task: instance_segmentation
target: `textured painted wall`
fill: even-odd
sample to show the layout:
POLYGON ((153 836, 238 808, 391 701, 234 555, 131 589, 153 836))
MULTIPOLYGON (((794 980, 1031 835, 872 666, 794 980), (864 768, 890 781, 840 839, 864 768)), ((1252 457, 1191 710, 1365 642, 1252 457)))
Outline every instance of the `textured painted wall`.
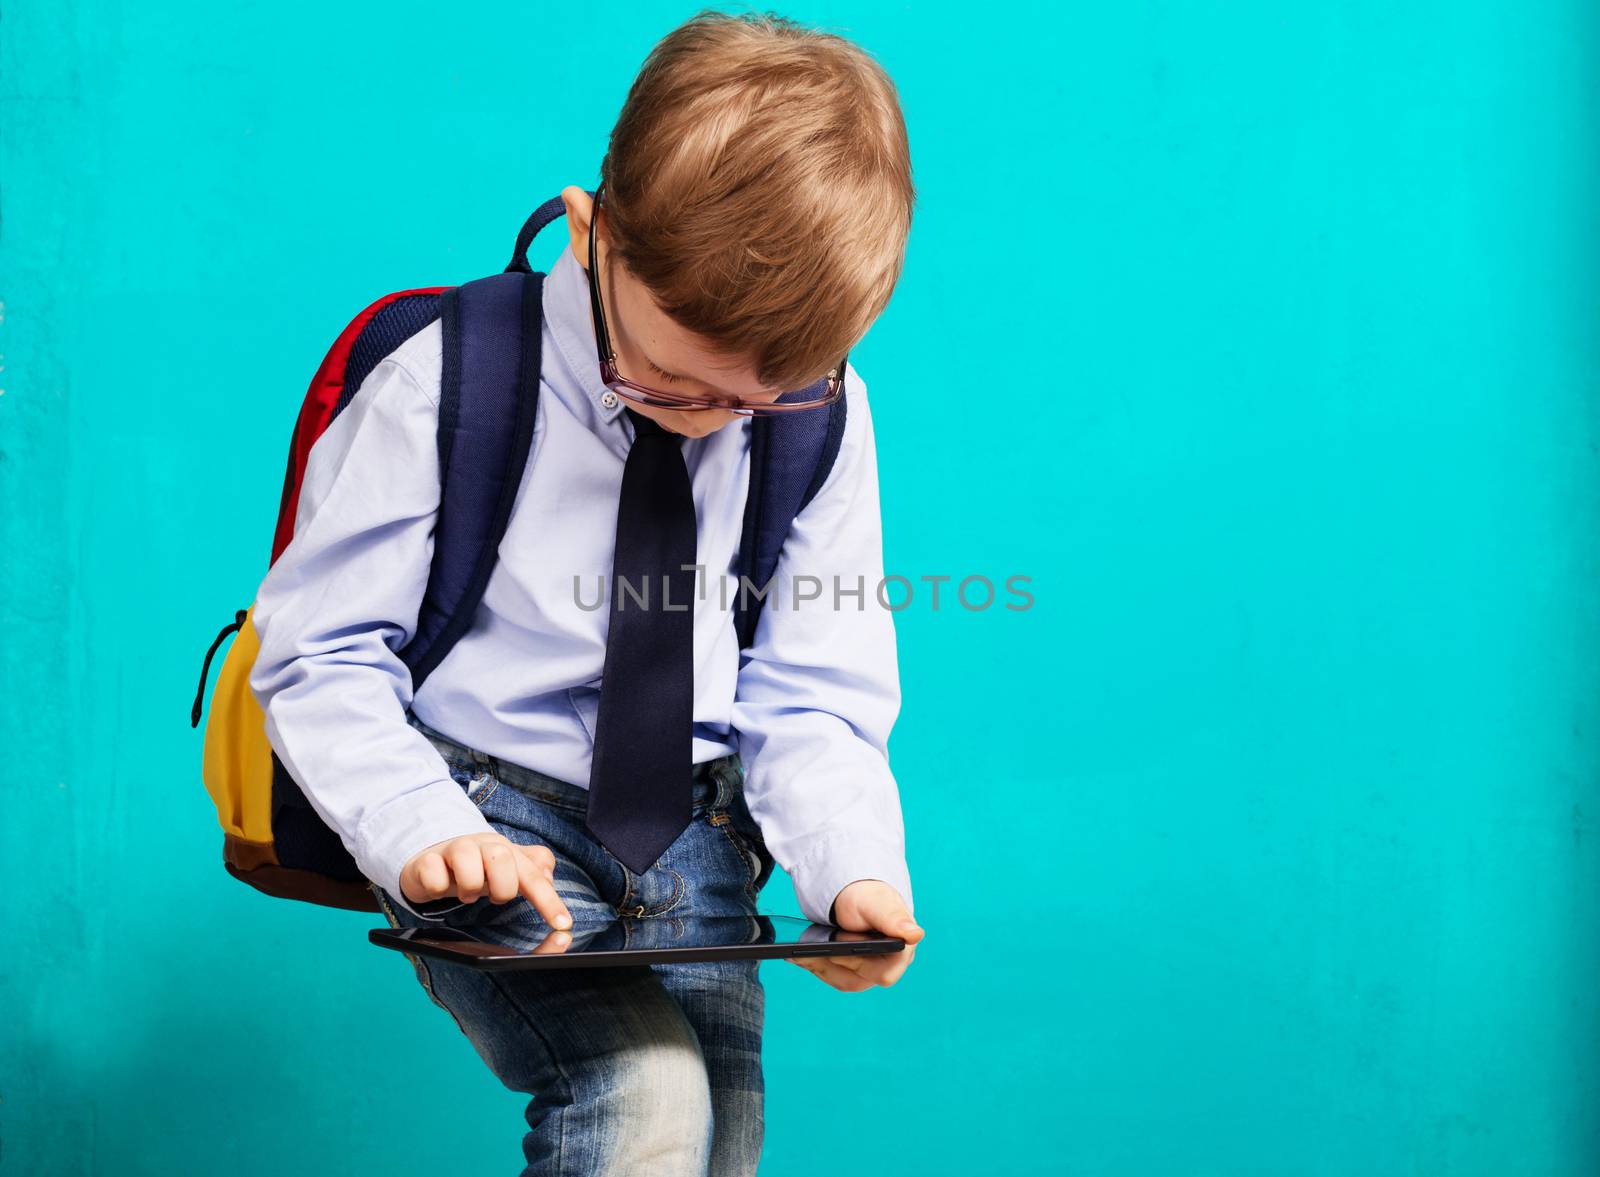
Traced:
MULTIPOLYGON (((913 606, 900 616, 906 704, 894 744, 926 943, 904 984, 862 996, 836 994, 790 966, 769 965, 769 1174, 811 1174, 818 1141, 852 1145, 855 1169, 889 1174, 1578 1175, 1600 1170, 1600 828, 1600 559, 1597 16, 1579 0, 1196 5, 1148 0, 1100 7, 809 4, 788 13, 845 30, 877 53, 902 85, 922 195, 903 286, 855 357, 874 394, 892 572, 1034 577, 1030 613, 913 606)), ((521 1112, 396 957, 364 943, 373 918, 266 900, 227 878, 186 715, 204 645, 260 581, 293 413, 316 361, 348 316, 380 292, 497 270, 526 211, 567 183, 593 184, 610 123, 649 44, 693 9, 675 5, 211 5, 28 0, 0 20, 0 745, 6 817, 0 823, 0 1174, 328 1174, 515 1169, 521 1112)), ((781 878, 767 906, 795 911, 781 878)))

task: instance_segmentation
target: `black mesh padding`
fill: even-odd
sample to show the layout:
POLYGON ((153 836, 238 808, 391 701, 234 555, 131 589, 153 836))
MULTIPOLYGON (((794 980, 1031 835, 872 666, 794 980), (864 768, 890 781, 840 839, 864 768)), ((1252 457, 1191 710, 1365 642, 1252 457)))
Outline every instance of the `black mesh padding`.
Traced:
POLYGON ((286 868, 305 870, 343 881, 363 881, 363 875, 339 838, 324 822, 274 752, 272 787, 272 827, 274 847, 279 864, 286 868))
POLYGON ((439 294, 417 294, 398 299, 379 310, 362 330, 354 342, 346 366, 344 384, 333 414, 334 419, 351 400, 363 382, 381 360, 417 332, 439 317, 439 294))

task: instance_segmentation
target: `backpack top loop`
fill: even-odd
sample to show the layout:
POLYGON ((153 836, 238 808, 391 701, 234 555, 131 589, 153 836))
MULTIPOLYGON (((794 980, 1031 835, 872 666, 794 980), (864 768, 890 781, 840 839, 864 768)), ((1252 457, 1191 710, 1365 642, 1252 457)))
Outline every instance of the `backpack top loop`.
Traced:
MULTIPOLYGON (((513 255, 504 272, 532 273, 526 254, 538 232, 565 211, 564 202, 559 194, 538 207, 524 224, 518 235, 513 255)), ((595 190, 586 190, 593 198, 595 190)))

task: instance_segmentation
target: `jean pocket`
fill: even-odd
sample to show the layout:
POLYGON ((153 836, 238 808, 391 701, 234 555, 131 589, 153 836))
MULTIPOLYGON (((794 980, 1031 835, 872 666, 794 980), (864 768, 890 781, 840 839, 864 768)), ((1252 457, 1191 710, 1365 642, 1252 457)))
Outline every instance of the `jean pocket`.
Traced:
POLYGON ((487 766, 446 756, 446 764, 451 779, 462 788, 466 796, 480 809, 497 788, 499 783, 487 766))
POLYGON ((719 828, 742 860, 746 868, 745 889, 754 899, 770 878, 776 864, 760 831, 741 804, 737 804, 731 808, 713 811, 707 816, 711 823, 719 828))

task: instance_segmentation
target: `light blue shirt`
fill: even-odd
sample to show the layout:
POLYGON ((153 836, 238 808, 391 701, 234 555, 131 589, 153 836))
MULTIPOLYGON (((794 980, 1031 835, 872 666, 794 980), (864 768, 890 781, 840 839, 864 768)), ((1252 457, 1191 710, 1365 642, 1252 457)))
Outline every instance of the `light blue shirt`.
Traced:
MULTIPOLYGON (((404 719, 406 710, 465 745, 584 787, 588 781, 609 618, 598 597, 610 580, 620 482, 633 431, 622 403, 600 383, 586 274, 568 247, 544 283, 543 371, 532 449, 494 572, 469 630, 413 695, 409 672, 396 653, 412 636, 430 566, 439 484, 436 438, 442 343, 437 321, 386 356, 314 446, 305 471, 294 536, 259 587, 252 618, 262 644, 250 677, 273 749, 364 873, 403 903, 399 871, 416 852, 448 838, 492 830, 452 778, 435 747, 404 719)), ((682 443, 698 520, 697 560, 705 569, 694 606, 694 761, 739 751, 746 765, 746 800, 776 861, 791 875, 804 915, 825 922, 838 891, 856 879, 881 878, 912 903, 898 793, 885 746, 900 703, 894 627, 876 592, 882 578, 881 523, 872 425, 864 384, 847 369, 847 425, 835 466, 790 533, 751 648, 740 652, 733 624, 734 573, 748 481, 749 419, 682 443)))

